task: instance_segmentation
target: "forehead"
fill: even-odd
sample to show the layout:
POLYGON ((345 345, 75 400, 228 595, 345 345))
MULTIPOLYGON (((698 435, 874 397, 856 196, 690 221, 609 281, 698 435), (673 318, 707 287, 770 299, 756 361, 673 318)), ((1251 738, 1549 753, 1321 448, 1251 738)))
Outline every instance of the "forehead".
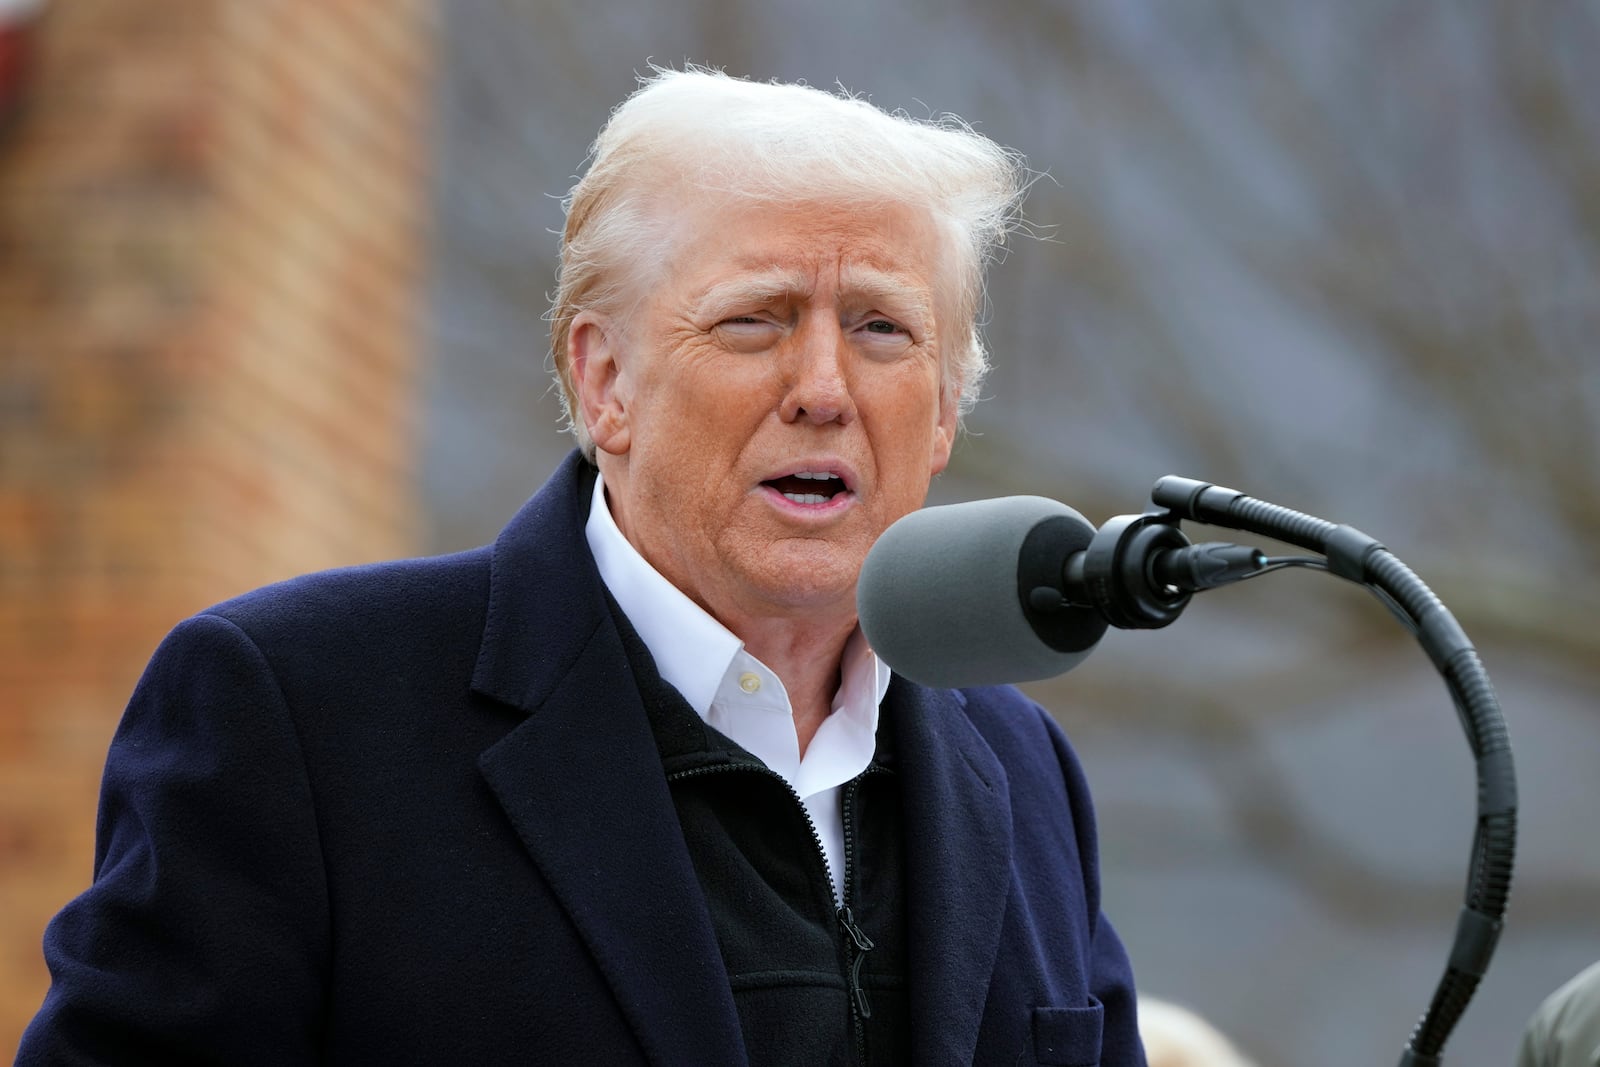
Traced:
POLYGON ((691 298, 733 281, 777 294, 810 290, 822 281, 868 295, 916 289, 930 296, 941 289, 946 266, 942 236, 931 210, 900 204, 774 203, 699 199, 679 209, 669 228, 668 280, 681 296, 691 298))

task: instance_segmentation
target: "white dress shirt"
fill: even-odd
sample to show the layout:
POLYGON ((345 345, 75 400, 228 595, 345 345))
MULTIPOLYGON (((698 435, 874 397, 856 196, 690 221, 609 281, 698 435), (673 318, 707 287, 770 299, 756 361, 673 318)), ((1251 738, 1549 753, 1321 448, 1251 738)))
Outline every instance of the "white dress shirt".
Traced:
POLYGON ((880 702, 889 684, 890 670, 868 646, 859 628, 848 639, 841 664, 841 683, 829 713, 801 757, 790 700, 779 677, 745 649, 741 640, 655 570, 622 535, 609 512, 602 479, 597 478, 585 533, 601 577, 650 652, 663 679, 675 687, 699 716, 782 776, 800 797, 817 831, 830 874, 836 902, 842 903, 843 846, 842 785, 864 771, 873 757, 880 702))

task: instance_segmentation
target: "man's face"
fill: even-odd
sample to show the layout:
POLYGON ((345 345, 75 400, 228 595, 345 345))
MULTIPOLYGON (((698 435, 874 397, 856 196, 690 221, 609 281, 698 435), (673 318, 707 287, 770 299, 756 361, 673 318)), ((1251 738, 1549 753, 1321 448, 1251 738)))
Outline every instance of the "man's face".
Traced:
POLYGON ((589 313, 574 320, 571 342, 583 413, 598 447, 611 508, 623 533, 657 569, 736 633, 749 620, 781 618, 847 622, 854 619, 854 590, 860 566, 873 541, 892 522, 923 504, 930 480, 948 462, 956 421, 954 398, 942 396, 941 329, 951 329, 937 231, 927 212, 894 205, 873 208, 721 202, 701 204, 674 219, 676 238, 664 279, 645 295, 628 331, 589 313))

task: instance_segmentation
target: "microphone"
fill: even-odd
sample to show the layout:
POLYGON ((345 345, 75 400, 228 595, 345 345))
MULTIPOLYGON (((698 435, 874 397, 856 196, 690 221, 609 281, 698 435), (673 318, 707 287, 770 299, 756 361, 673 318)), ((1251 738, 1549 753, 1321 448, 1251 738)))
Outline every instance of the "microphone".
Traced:
POLYGON ((1118 516, 1099 530, 1066 504, 1035 496, 1016 496, 925 508, 905 516, 883 533, 864 561, 857 590, 858 618, 870 645, 897 673, 934 688, 1031 681, 1065 673, 1084 660, 1111 624, 1121 628, 1158 628, 1175 620, 1195 591, 1222 586, 1260 572, 1268 563, 1259 549, 1226 543, 1191 544, 1168 515, 1118 516))
POLYGON ((1041 497, 1012 497, 928 508, 907 515, 885 531, 864 560, 856 591, 859 623, 872 648, 898 672, 917 683, 943 688, 1035 680, 1065 672, 1084 660, 1109 626, 1157 629, 1174 621, 1194 593, 1290 566, 1313 568, 1366 587, 1413 633, 1449 689, 1477 766, 1477 821, 1465 899, 1445 973, 1401 1058, 1402 1067, 1438 1067, 1442 1046, 1484 976, 1501 930, 1515 853, 1517 801, 1512 755, 1492 683, 1464 630, 1424 582, 1380 543, 1353 527, 1338 525, 1206 482, 1167 475, 1154 485, 1151 511, 1111 518, 1098 530, 1072 508, 1041 497), (1270 559, 1251 546, 1219 542, 1192 544, 1178 527, 1184 519, 1267 536, 1318 554, 1270 559))
POLYGON ((1107 629, 1107 621, 1090 608, 1061 607, 1062 577, 1067 558, 1089 546, 1096 529, 1082 515, 1064 504, 1037 496, 1017 496, 924 508, 899 519, 877 540, 862 566, 857 593, 859 622, 870 645, 894 670, 920 684, 941 688, 1035 680, 1062 674, 1082 661, 1107 629), (1033 603, 1034 589, 1052 589, 1058 594, 1047 602, 1033 603))

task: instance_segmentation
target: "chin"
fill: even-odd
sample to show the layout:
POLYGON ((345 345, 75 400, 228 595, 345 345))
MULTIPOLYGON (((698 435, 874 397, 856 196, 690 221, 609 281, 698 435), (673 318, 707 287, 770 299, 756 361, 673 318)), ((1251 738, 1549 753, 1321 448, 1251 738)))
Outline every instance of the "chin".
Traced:
POLYGON ((763 590, 768 601, 797 611, 822 609, 840 602, 848 603, 853 612, 856 585, 862 561, 859 555, 853 554, 843 557, 836 553, 818 553, 814 551, 788 552, 775 548, 767 557, 757 562, 760 573, 751 575, 754 584, 763 590))

